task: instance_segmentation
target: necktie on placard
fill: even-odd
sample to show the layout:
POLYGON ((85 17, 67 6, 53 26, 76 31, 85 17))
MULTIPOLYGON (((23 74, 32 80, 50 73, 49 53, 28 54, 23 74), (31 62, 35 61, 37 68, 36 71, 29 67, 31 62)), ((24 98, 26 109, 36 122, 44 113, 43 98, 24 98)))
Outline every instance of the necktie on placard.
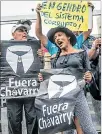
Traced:
POLYGON ((22 75, 24 73, 24 69, 22 61, 22 57, 20 56, 18 56, 17 71, 17 74, 20 75, 22 75))

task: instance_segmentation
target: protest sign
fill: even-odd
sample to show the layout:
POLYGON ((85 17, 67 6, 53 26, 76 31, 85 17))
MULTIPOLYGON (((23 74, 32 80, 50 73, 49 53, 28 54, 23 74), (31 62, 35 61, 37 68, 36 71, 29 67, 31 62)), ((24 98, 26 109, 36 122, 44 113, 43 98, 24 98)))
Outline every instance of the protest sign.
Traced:
POLYGON ((61 26, 66 27, 73 31, 87 31, 88 29, 88 8, 89 10, 87 2, 81 1, 83 2, 79 1, 62 1, 64 2, 59 1, 53 2, 55 1, 49 1, 47 2, 43 2, 42 5, 43 9, 42 7, 41 15, 44 26, 45 25, 52 28, 54 27, 61 26))
POLYGON ((81 90, 76 79, 76 77, 70 74, 63 74, 63 70, 59 69, 52 69, 48 70, 42 70, 41 73, 42 73, 44 77, 44 81, 42 82, 41 82, 39 90, 38 95, 35 99, 35 106, 37 115, 38 123, 38 128, 39 134, 53 134, 59 132, 65 131, 66 130, 70 130, 75 128, 74 121, 74 109, 76 101, 77 98, 80 93, 81 90))
POLYGON ((33 41, 15 41, 11 40, 13 41, 2 41, 1 46, 2 50, 1 48, 1 77, 0 81, 1 89, 1 97, 10 99, 13 98, 20 98, 31 97, 36 95, 39 89, 38 76, 38 74, 41 68, 43 68, 43 64, 41 63, 40 59, 37 54, 37 50, 40 48, 40 44, 37 40, 33 41))

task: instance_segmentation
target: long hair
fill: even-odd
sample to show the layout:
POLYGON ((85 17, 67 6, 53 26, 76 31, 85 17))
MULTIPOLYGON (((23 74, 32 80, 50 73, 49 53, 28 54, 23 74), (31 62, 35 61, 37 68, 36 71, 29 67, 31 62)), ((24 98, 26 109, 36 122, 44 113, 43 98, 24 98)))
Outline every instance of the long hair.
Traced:
POLYGON ((55 58, 53 62, 53 68, 56 68, 56 63, 60 55, 61 51, 61 50, 58 46, 58 51, 55 58))

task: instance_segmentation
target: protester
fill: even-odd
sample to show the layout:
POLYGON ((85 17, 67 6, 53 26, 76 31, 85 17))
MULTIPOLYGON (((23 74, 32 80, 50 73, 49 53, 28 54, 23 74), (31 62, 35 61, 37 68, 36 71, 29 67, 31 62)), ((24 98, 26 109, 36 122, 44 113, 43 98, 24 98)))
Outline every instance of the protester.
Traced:
MULTIPOLYGON (((32 98, 14 99, 7 99, 7 110, 8 122, 9 134, 22 134, 22 127, 21 125, 23 116, 22 112, 23 114, 23 105, 24 107, 26 120, 27 134, 37 134, 35 123, 36 123, 36 115, 34 106, 35 98, 36 97, 30 97, 32 98)), ((19 24, 14 26, 13 25, 12 31, 12 35, 14 40, 17 41, 27 41, 27 35, 28 31, 27 27, 21 24, 19 24)))
POLYGON ((101 99, 101 96, 99 95, 101 88, 99 85, 99 75, 100 77, 99 73, 99 69, 100 71, 99 66, 99 60, 100 54, 101 42, 101 38, 96 38, 98 39, 93 38, 95 39, 91 39, 95 41, 91 41, 91 45, 88 40, 83 46, 83 49, 87 51, 90 61, 91 69, 94 75, 95 80, 95 84, 94 82, 89 89, 91 92, 90 92, 94 98, 94 99, 99 100, 101 99), (90 90, 93 89, 93 85, 94 86, 94 90, 90 90), (98 87, 99 90, 97 90, 98 87), (96 87, 95 85, 96 83, 96 87))
MULTIPOLYGON (((58 50, 58 45, 56 49, 56 46, 53 41, 52 43, 49 39, 50 38, 48 38, 42 34, 42 28, 41 23, 41 19, 40 15, 41 5, 38 5, 36 9, 37 13, 37 17, 36 26, 36 31, 35 31, 37 36, 43 43, 50 53, 52 55, 56 54, 56 53, 58 50), (54 50, 54 51, 53 52, 53 50, 54 50)), ((49 33, 46 35, 49 36, 49 33)), ((52 32, 54 29, 53 27, 52 32)), ((80 45, 79 44, 79 46, 80 46, 80 45)))
MULTIPOLYGON (((40 14, 41 6, 42 5, 38 4, 36 9, 37 15, 36 25, 35 30, 36 36, 37 36, 40 41, 41 39, 41 41, 43 45, 44 46, 45 46, 48 51, 51 55, 51 58, 55 57, 58 50, 58 47, 54 44, 51 42, 50 41, 47 37, 42 34, 42 27, 41 18, 40 14)), ((74 44, 74 47, 79 49, 80 48, 82 47, 82 42, 87 39, 87 38, 90 34, 91 33, 91 29, 90 29, 86 32, 81 33, 79 36, 75 36, 77 37, 77 42, 75 46, 74 44)), ((82 133, 80 128, 77 122, 78 129, 77 127, 77 131, 79 131, 79 133, 82 133)))
MULTIPOLYGON (((76 37, 75 36, 69 29, 62 27, 58 27, 53 29, 51 29, 48 33, 48 38, 51 42, 56 44, 59 48, 60 52, 59 50, 56 57, 53 61, 52 59, 52 67, 55 68, 66 68, 71 71, 71 73, 75 75, 80 73, 81 70, 85 70, 85 73, 84 78, 86 82, 90 82, 92 79, 92 74, 89 72, 90 68, 88 62, 88 58, 86 52, 81 50, 74 49, 72 46, 75 45, 76 41, 76 37)), ((75 109, 75 116, 78 117, 80 124, 84 133, 87 134, 93 134, 97 133, 94 128, 92 123, 88 107, 86 99, 84 93, 83 89, 77 99, 75 109)))
MULTIPOLYGON (((66 75, 69 72, 74 75, 78 78, 80 73, 84 70, 85 72, 84 78, 86 82, 86 83, 90 83, 92 80, 92 75, 90 71, 89 70, 91 69, 89 63, 88 57, 86 52, 82 50, 78 50, 74 48, 73 47, 73 46, 76 42, 76 38, 74 34, 68 29, 63 27, 59 27, 49 30, 48 35, 49 35, 48 38, 51 42, 56 44, 59 49, 59 50, 56 56, 52 61, 52 68, 64 68, 64 74, 66 69, 66 75)), ((97 134, 97 133, 93 126, 91 118, 89 111, 88 105, 84 94, 84 91, 82 90, 76 101, 75 110, 74 108, 75 116, 78 117, 80 124, 84 133, 87 134, 97 134)), ((68 131, 68 133, 69 133, 71 134, 72 133, 68 131)))
MULTIPOLYGON (((55 44, 51 43, 48 39, 48 37, 47 39, 44 35, 43 37, 42 30, 42 26, 40 12, 42 7, 41 4, 38 4, 36 9, 37 15, 36 25, 35 30, 36 35, 38 38, 39 39, 40 39, 42 43, 46 48, 53 58, 55 56, 58 50, 58 48, 59 47, 55 46, 55 44)), ((86 38, 89 37, 90 34, 92 30, 93 29, 88 29, 90 30, 81 33, 80 35, 76 36, 77 40, 77 42, 73 47, 78 49, 82 48, 82 44, 83 46, 82 42, 83 44, 84 40, 88 39, 86 38)), ((93 9, 93 7, 92 3, 89 3, 88 1, 89 6, 92 6, 93 9)), ((77 35, 75 31, 73 31, 76 35, 77 35)))
MULTIPOLYGON (((29 32, 31 29, 32 22, 30 20, 26 19, 22 19, 16 22, 18 23, 15 24, 20 25, 21 25, 27 28, 27 40, 30 40, 28 41, 32 40, 36 40, 36 38, 29 35, 29 32)), ((44 46, 42 44, 41 47, 43 49, 39 49, 37 53, 40 58, 42 56, 43 58, 43 53, 47 51, 46 48, 42 47, 44 46), (42 50, 43 50, 43 51, 42 52, 42 50)), ((41 58, 41 60, 42 60, 42 59, 41 58)))
MULTIPOLYGON (((93 73, 94 77, 94 81, 93 84, 92 82, 90 86, 86 85, 84 89, 85 93, 86 97, 87 96, 87 92, 90 92, 91 94, 92 106, 93 104, 94 111, 97 118, 97 123, 98 121, 100 126, 101 124, 101 101, 100 103, 101 97, 101 85, 100 87, 101 83, 100 85, 101 81, 101 77, 100 79, 101 74, 100 69, 101 71, 100 67, 99 62, 100 64, 100 57, 101 57, 99 53, 101 44, 101 40, 102 39, 98 38, 93 37, 95 36, 89 35, 86 40, 84 40, 82 47, 82 49, 86 50, 88 54, 90 60, 91 70, 93 73)), ((75 34, 79 34, 80 33, 78 32, 75 34)), ((81 31, 80 31, 81 34, 83 32, 81 31)))
POLYGON ((31 29, 32 22, 30 20, 26 19, 22 19, 18 21, 17 20, 17 25, 21 24, 25 26, 25 28, 26 26, 28 30, 27 39, 31 40, 35 40, 36 38, 35 37, 31 37, 29 34, 29 32, 31 29))
POLYGON ((95 114, 97 118, 97 122, 98 122, 100 126, 101 124, 101 69, 100 65, 101 61, 101 52, 100 54, 101 50, 100 52, 101 48, 101 38, 96 38, 92 43, 91 45, 84 45, 84 50, 85 48, 89 56, 90 60, 91 69, 93 73, 94 77, 94 82, 90 84, 91 85, 86 87, 86 91, 89 91, 90 92, 92 97, 91 98, 95 114))

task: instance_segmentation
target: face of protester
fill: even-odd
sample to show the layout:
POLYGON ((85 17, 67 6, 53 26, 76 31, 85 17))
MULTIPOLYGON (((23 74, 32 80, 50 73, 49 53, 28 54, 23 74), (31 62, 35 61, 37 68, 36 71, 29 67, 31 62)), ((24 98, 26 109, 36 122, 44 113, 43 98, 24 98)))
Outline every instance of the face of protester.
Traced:
POLYGON ((16 30, 13 34, 12 33, 14 40, 23 41, 27 40, 27 30, 23 28, 19 28, 17 29, 16 30))
POLYGON ((55 43, 61 48, 59 49, 64 49, 69 46, 67 45, 70 44, 70 37, 67 37, 65 33, 61 32, 57 32, 56 34, 55 32, 54 39, 55 43))

